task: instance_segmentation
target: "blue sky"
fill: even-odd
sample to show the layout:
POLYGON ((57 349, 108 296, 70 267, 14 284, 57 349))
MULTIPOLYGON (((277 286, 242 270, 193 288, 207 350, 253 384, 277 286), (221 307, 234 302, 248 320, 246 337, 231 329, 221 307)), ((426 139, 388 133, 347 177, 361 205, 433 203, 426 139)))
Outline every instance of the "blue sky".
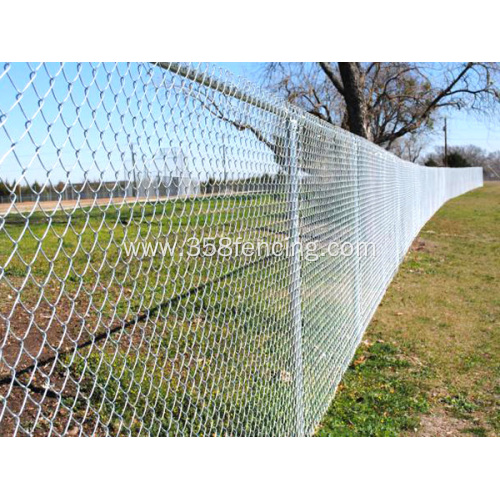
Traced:
MULTIPOLYGON (((195 102, 171 89, 172 79, 165 83, 163 94, 159 93, 158 80, 165 72, 157 68, 153 75, 148 64, 67 64, 63 68, 54 62, 40 67, 14 63, 6 72, 4 64, 0 67, 0 121, 0 175, 0 179, 10 181, 22 179, 26 182, 57 183, 61 181, 81 182, 83 178, 106 181, 132 179, 132 148, 141 153, 149 165, 159 150, 181 149, 190 155, 190 175, 206 181, 207 176, 241 176, 243 172, 254 174, 268 172, 273 163, 264 147, 265 161, 255 162, 250 155, 263 146, 250 134, 246 138, 247 150, 241 151, 242 134, 199 109, 194 110, 195 102), (185 126, 195 120, 196 127, 185 126)), ((449 145, 475 144, 490 151, 500 150, 500 126, 497 120, 482 121, 465 113, 449 112, 448 117, 449 145)), ((215 63, 213 64, 259 84, 259 70, 264 63, 215 63)), ((443 143, 443 135, 441 131, 432 138, 427 151, 443 143)), ((135 158, 136 172, 149 168, 136 153, 135 158)))
MULTIPOLYGON (((84 180, 110 182, 122 181, 132 182, 138 175, 157 179, 170 173, 162 155, 181 151, 187 159, 183 164, 183 175, 203 181, 210 177, 230 179, 276 172, 271 151, 248 131, 241 132, 208 112, 191 94, 187 81, 172 73, 146 63, 58 64, 0 63, 0 180, 26 185, 36 182, 45 187, 63 182, 77 184, 84 180)), ((246 112, 256 119, 263 113, 248 106, 246 112)))
MULTIPOLYGON (((460 111, 449 110, 446 115, 448 120, 448 142, 450 146, 457 146, 473 144, 489 151, 495 151, 500 150, 500 116, 489 118, 479 118, 470 114, 465 111, 460 111)), ((259 67, 264 63, 223 62, 215 63, 237 75, 243 76, 258 83, 258 73, 259 67)), ((440 132, 431 138, 431 142, 426 150, 432 150, 435 146, 444 144, 443 134, 440 132)), ((442 128, 442 124, 437 126, 440 131, 442 128)))

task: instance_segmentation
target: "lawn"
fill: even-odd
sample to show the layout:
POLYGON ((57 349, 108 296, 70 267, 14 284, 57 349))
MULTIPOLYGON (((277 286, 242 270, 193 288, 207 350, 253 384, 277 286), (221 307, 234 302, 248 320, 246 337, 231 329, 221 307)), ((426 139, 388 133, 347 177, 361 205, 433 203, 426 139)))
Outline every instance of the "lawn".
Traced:
MULTIPOLYGON (((47 216, 40 212, 32 214, 28 226, 20 214, 6 217, 0 237, 0 262, 4 272, 0 281, 1 304, 0 343, 7 338, 0 367, 0 398, 8 399, 9 408, 0 423, 0 434, 207 435, 278 435, 295 433, 294 340, 291 333, 290 261, 289 257, 238 257, 206 259, 201 256, 187 257, 186 237, 244 236, 246 240, 281 241, 291 225, 286 197, 278 194, 252 194, 123 206, 95 207, 47 216), (177 244, 175 254, 128 258, 123 252, 123 242, 159 240, 177 244), (16 385, 10 386, 11 366, 16 366, 16 385)), ((491 185, 447 203, 421 232, 374 318, 353 363, 345 375, 329 413, 318 430, 318 435, 497 434, 499 427, 495 396, 498 375, 499 251, 500 239, 498 235, 500 184, 491 185)), ((306 423, 310 429, 329 402, 335 374, 350 352, 354 289, 349 278, 354 260, 325 258, 313 263, 302 262, 303 342, 306 394, 306 423)), ((323 234, 317 209, 304 202, 303 234, 323 234), (308 210, 317 216, 308 221, 308 210)), ((329 223, 337 230, 350 226, 340 210, 329 223)))
POLYGON ((484 187, 447 202, 423 228, 386 294, 371 323, 358 350, 337 391, 336 398, 315 434, 324 436, 500 436, 500 183, 489 182, 484 187))
POLYGON ((0 264, 4 271, 0 283, 0 291, 4 298, 0 306, 0 346, 6 341, 2 354, 5 363, 0 363, 0 395, 9 400, 9 409, 0 425, 0 434, 20 433, 49 434, 77 433, 156 434, 254 433, 258 431, 281 434, 293 425, 293 411, 280 403, 293 398, 289 377, 292 343, 285 337, 290 319, 288 258, 235 255, 228 258, 189 257, 189 237, 244 237, 248 240, 281 240, 289 227, 286 197, 278 195, 240 195, 115 207, 100 207, 56 213, 49 218, 39 211, 30 216, 28 225, 22 215, 7 216, 0 237, 0 264), (123 243, 135 241, 176 243, 175 254, 136 257, 124 255, 123 243), (9 378, 12 366, 17 367, 16 385, 11 390, 9 378))
MULTIPOLYGON (((290 230, 290 207, 283 185, 281 192, 230 195, 59 210, 54 213, 12 214, 5 218, 0 233, 0 292, 5 298, 0 304, 0 345, 3 349, 0 364, 0 402, 7 401, 7 409, 0 417, 0 435, 22 434, 201 435, 293 435, 297 430, 295 379, 296 347, 292 325, 291 256, 233 254, 229 258, 189 256, 189 237, 213 238, 216 244, 223 236, 253 242, 283 242, 290 230), (124 254, 124 244, 134 242, 153 243, 175 244, 175 253, 133 256, 124 254)), ((308 430, 313 429, 332 396, 333 382, 352 353, 353 343, 355 286, 352 277, 355 259, 325 256, 316 262, 302 261, 302 303, 305 419, 308 430)), ((305 195, 301 207, 301 227, 304 242, 319 240, 318 251, 338 234, 350 234, 353 218, 346 217, 341 207, 352 208, 352 200, 331 198, 327 205, 305 195)))

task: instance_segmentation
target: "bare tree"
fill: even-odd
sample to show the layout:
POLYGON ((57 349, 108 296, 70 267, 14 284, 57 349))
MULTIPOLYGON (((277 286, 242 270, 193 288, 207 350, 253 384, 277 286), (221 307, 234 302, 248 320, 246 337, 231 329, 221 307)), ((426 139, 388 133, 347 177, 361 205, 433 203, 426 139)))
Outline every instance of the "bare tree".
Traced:
POLYGON ((388 149, 393 148, 397 141, 410 134, 417 134, 432 127, 435 114, 445 108, 466 109, 483 112, 495 108, 500 102, 499 81, 500 63, 471 62, 465 63, 446 63, 432 64, 391 62, 387 63, 321 62, 317 63, 271 63, 266 66, 265 77, 270 87, 283 93, 288 100, 327 122, 339 125, 388 149))
POLYGON ((391 147, 391 151, 401 158, 408 161, 415 163, 420 159, 423 152, 429 141, 430 131, 425 130, 420 133, 410 133, 394 141, 391 147))

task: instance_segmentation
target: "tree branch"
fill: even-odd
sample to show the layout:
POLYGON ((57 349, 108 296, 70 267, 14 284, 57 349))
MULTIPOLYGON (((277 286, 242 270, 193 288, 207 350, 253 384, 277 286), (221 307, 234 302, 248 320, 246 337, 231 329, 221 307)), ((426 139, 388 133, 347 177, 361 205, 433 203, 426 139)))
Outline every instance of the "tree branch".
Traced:
POLYGON ((431 112, 438 107, 443 99, 451 95, 453 89, 458 82, 462 80, 466 74, 474 65, 473 63, 469 62, 465 66, 460 72, 445 88, 438 92, 436 96, 428 103, 423 112, 418 115, 409 123, 403 126, 398 130, 377 139, 377 143, 380 144, 387 143, 392 144, 396 139, 416 130, 421 126, 430 115, 431 112))
POLYGON ((341 81, 335 73, 330 63, 326 62, 318 62, 319 65, 332 84, 333 84, 339 93, 344 96, 345 90, 344 92, 344 87, 341 81))

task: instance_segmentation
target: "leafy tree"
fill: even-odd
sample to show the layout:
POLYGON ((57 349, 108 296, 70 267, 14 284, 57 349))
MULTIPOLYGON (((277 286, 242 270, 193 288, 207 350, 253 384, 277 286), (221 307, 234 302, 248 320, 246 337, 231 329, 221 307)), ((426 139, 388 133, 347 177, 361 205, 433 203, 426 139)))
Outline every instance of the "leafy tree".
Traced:
POLYGON ((32 185, 31 188, 31 190, 35 193, 40 193, 42 190, 42 186, 35 180, 32 185))
MULTIPOLYGON (((474 145, 469 145, 465 146, 453 146, 449 148, 448 157, 448 166, 457 168, 471 166, 487 167, 496 166, 500 166, 500 151, 488 153, 486 150, 474 145)), ((428 154, 425 159, 424 164, 428 166, 443 166, 445 162, 444 159, 444 148, 441 146, 435 148, 435 152, 428 154)))
POLYGON ((448 154, 447 160, 447 164, 449 167, 456 168, 468 167, 471 166, 465 157, 458 151, 453 151, 448 154))
POLYGON ((440 166, 437 162, 433 157, 429 157, 425 162, 425 166, 434 167, 440 166))
POLYGON ((11 193, 13 189, 13 188, 9 183, 8 181, 0 181, 0 196, 9 196, 11 193))

